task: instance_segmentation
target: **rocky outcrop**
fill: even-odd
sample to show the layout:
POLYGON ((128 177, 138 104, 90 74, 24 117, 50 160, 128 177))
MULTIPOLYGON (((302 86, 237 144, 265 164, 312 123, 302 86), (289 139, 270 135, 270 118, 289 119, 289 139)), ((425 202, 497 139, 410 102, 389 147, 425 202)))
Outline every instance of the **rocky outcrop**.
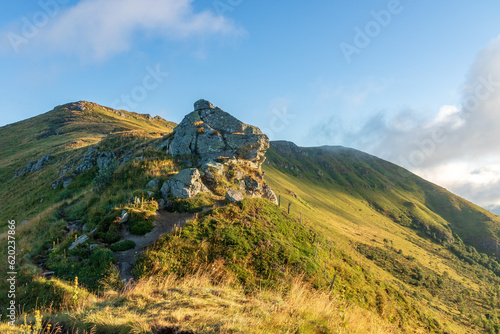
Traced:
POLYGON ((276 195, 269 185, 266 183, 265 185, 264 183, 263 190, 264 195, 263 197, 268 199, 275 204, 278 205, 278 199, 276 195))
POLYGON ((233 189, 229 189, 226 194, 225 198, 232 202, 239 202, 243 200, 244 198, 242 193, 238 191, 233 189))
POLYGON ((62 184, 63 188, 67 188, 74 180, 73 178, 65 176, 57 180, 52 184, 52 188, 55 189, 61 184, 62 184))
POLYGON ((161 189, 162 196, 166 199, 170 195, 171 195, 177 198, 184 199, 191 198, 195 196, 200 192, 205 192, 210 193, 209 189, 204 185, 201 179, 201 175, 197 168, 193 168, 181 170, 178 174, 168 181, 164 183, 161 189))
POLYGON ((84 234, 79 237, 72 243, 68 249, 68 250, 72 250, 73 249, 79 245, 84 243, 89 240, 89 238, 88 236, 84 234))
POLYGON ((115 154, 112 152, 101 152, 98 156, 96 162, 97 160, 97 163, 99 170, 105 170, 111 166, 115 158, 115 154))
POLYGON ((121 214, 119 218, 119 222, 121 223, 125 223, 129 221, 129 217, 130 217, 129 213, 125 210, 122 210, 121 214))
POLYGON ((43 157, 36 161, 30 161, 22 170, 17 172, 14 176, 14 178, 25 174, 29 172, 32 173, 38 172, 38 171, 42 170, 45 165, 52 159, 52 156, 48 155, 44 155, 43 157))
POLYGON ((156 179, 154 179, 150 181, 146 184, 146 188, 153 189, 153 190, 157 190, 159 186, 160 182, 160 180, 156 179))
POLYGON ((93 168, 96 163, 96 159, 95 154, 98 150, 92 147, 87 150, 87 152, 83 158, 82 162, 75 168, 75 174, 78 174, 83 173, 93 168))
POLYGON ((172 155, 177 156, 190 155, 198 157, 200 163, 210 160, 221 159, 219 158, 229 159, 233 158, 246 160, 256 168, 260 168, 261 164, 265 161, 265 154, 269 146, 269 138, 256 127, 249 125, 243 123, 231 115, 216 107, 206 100, 199 100, 194 105, 194 111, 186 116, 180 124, 174 129, 174 133, 172 141, 168 144, 168 150, 172 155))

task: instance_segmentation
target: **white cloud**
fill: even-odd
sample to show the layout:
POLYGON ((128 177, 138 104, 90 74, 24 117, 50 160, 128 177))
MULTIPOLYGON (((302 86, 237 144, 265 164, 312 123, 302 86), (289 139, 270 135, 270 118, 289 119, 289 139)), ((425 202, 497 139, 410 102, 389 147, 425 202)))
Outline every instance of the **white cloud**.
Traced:
MULTIPOLYGON (((12 30, 4 31, 5 36, 13 32, 29 42, 17 45, 17 49, 31 51, 33 47, 59 53, 70 53, 97 60, 102 60, 121 52, 129 50, 138 34, 148 37, 158 37, 172 39, 182 39, 192 36, 203 36, 216 34, 237 35, 243 32, 226 18, 207 10, 195 13, 191 0, 81 0, 74 6, 65 8, 61 6, 51 12, 41 8, 40 13, 50 14, 46 24, 38 24, 37 33, 27 35, 21 26, 18 32, 12 30)), ((35 24, 35 16, 28 15, 22 20, 35 24)))
POLYGON ((463 116, 462 116, 458 107, 451 105, 445 105, 440 108, 438 115, 432 123, 431 123, 430 127, 437 126, 449 126, 450 129, 455 130, 465 125, 465 120, 463 116))
POLYGON ((336 138, 338 144, 355 147, 376 155, 400 165, 480 205, 500 205, 500 35, 478 54, 468 73, 465 83, 460 91, 462 103, 458 106, 444 105, 433 116, 423 117, 416 111, 407 109, 394 116, 379 112, 366 119, 359 128, 354 131, 342 125, 342 120, 332 118, 313 128, 310 133, 318 141, 331 141, 336 138))

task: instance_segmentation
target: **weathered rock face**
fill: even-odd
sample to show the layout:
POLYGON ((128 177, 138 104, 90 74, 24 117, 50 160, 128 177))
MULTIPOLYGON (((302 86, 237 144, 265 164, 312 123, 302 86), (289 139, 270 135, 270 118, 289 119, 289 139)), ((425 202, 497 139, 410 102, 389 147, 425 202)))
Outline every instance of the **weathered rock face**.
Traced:
POLYGON ((210 192, 206 186, 202 183, 200 172, 195 168, 181 170, 176 176, 164 183, 161 189, 162 196, 166 199, 169 194, 177 198, 185 199, 190 198, 196 196, 200 192, 210 192))
POLYGON ((146 186, 146 188, 153 189, 153 190, 157 190, 158 186, 159 186, 160 180, 156 179, 152 179, 154 180, 149 181, 146 186))
POLYGON ((269 199, 272 202, 277 205, 278 205, 278 199, 276 195, 269 185, 266 183, 263 188, 264 196, 264 197, 269 199))
POLYGON ((15 174, 14 177, 18 177, 25 174, 29 172, 34 173, 40 171, 52 158, 52 156, 48 155, 44 155, 43 157, 36 161, 31 161, 20 171, 15 174))
POLYGON ((194 105, 195 111, 187 115, 179 125, 175 128, 173 138, 169 146, 169 151, 173 156, 190 155, 196 155, 203 162, 221 157, 241 159, 246 160, 256 168, 260 168, 261 164, 265 161, 265 154, 269 146, 269 138, 256 127, 245 124, 219 108, 215 107, 209 102, 205 100, 199 100, 194 105))
POLYGON ((244 198, 243 194, 242 193, 238 191, 233 189, 229 189, 227 192, 225 197, 232 202, 239 202, 243 200, 244 198))
POLYGON ((104 170, 110 167, 113 161, 114 158, 115 160, 115 154, 111 152, 101 152, 97 158, 97 164, 100 170, 104 170))

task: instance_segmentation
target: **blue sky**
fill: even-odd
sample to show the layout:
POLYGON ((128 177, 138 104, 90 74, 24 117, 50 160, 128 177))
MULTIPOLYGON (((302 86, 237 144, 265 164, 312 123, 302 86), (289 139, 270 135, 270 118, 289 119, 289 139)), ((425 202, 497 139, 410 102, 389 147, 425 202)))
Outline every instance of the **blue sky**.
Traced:
POLYGON ((443 1, 417 0, 360 1, 330 0, 305 1, 219 0, 196 1, 180 0, 41 0, 28 2, 7 2, 0 13, 0 114, 0 126, 38 115, 60 104, 81 100, 93 101, 107 106, 160 116, 179 123, 197 99, 204 98, 246 122, 260 127, 273 139, 287 139, 304 146, 339 145, 354 147, 397 163, 484 206, 500 206, 500 159, 495 129, 497 98, 496 88, 469 114, 462 104, 472 95, 464 87, 480 85, 490 75, 500 75, 497 59, 500 29, 500 2, 489 0, 478 3, 471 0, 443 1), (345 45, 356 48, 356 53, 345 55, 345 45), (435 132, 444 130, 443 141, 435 132))

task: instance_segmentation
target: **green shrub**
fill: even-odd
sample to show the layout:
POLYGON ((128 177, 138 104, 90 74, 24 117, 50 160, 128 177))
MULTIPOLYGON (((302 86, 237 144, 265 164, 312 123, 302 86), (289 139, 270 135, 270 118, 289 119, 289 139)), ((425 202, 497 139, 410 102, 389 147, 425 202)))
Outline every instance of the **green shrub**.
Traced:
POLYGON ((124 251, 129 250, 135 248, 136 244, 134 241, 130 240, 123 240, 111 245, 110 249, 113 251, 117 252, 118 251, 124 251))
POLYGON ((120 240, 121 238, 121 234, 116 224, 112 224, 107 232, 103 233, 100 234, 100 236, 105 243, 111 244, 116 242, 120 240))
POLYGON ((143 235, 149 232, 153 229, 153 223, 155 219, 156 215, 156 209, 150 210, 142 208, 127 207, 130 214, 130 226, 129 228, 131 233, 135 235, 143 235))
POLYGON ((153 224, 151 221, 147 220, 141 220, 137 221, 138 220, 131 222, 130 228, 130 232, 135 235, 143 235, 149 232, 153 229, 153 224))
POLYGON ((47 268, 54 271, 56 276, 67 281, 72 281, 77 276, 79 281, 88 288, 92 290, 96 290, 102 287, 106 284, 114 284, 119 279, 114 264, 116 260, 112 251, 106 248, 99 248, 91 252, 86 248, 84 249, 76 249, 70 252, 66 251, 52 252, 49 259, 46 263, 47 268))

